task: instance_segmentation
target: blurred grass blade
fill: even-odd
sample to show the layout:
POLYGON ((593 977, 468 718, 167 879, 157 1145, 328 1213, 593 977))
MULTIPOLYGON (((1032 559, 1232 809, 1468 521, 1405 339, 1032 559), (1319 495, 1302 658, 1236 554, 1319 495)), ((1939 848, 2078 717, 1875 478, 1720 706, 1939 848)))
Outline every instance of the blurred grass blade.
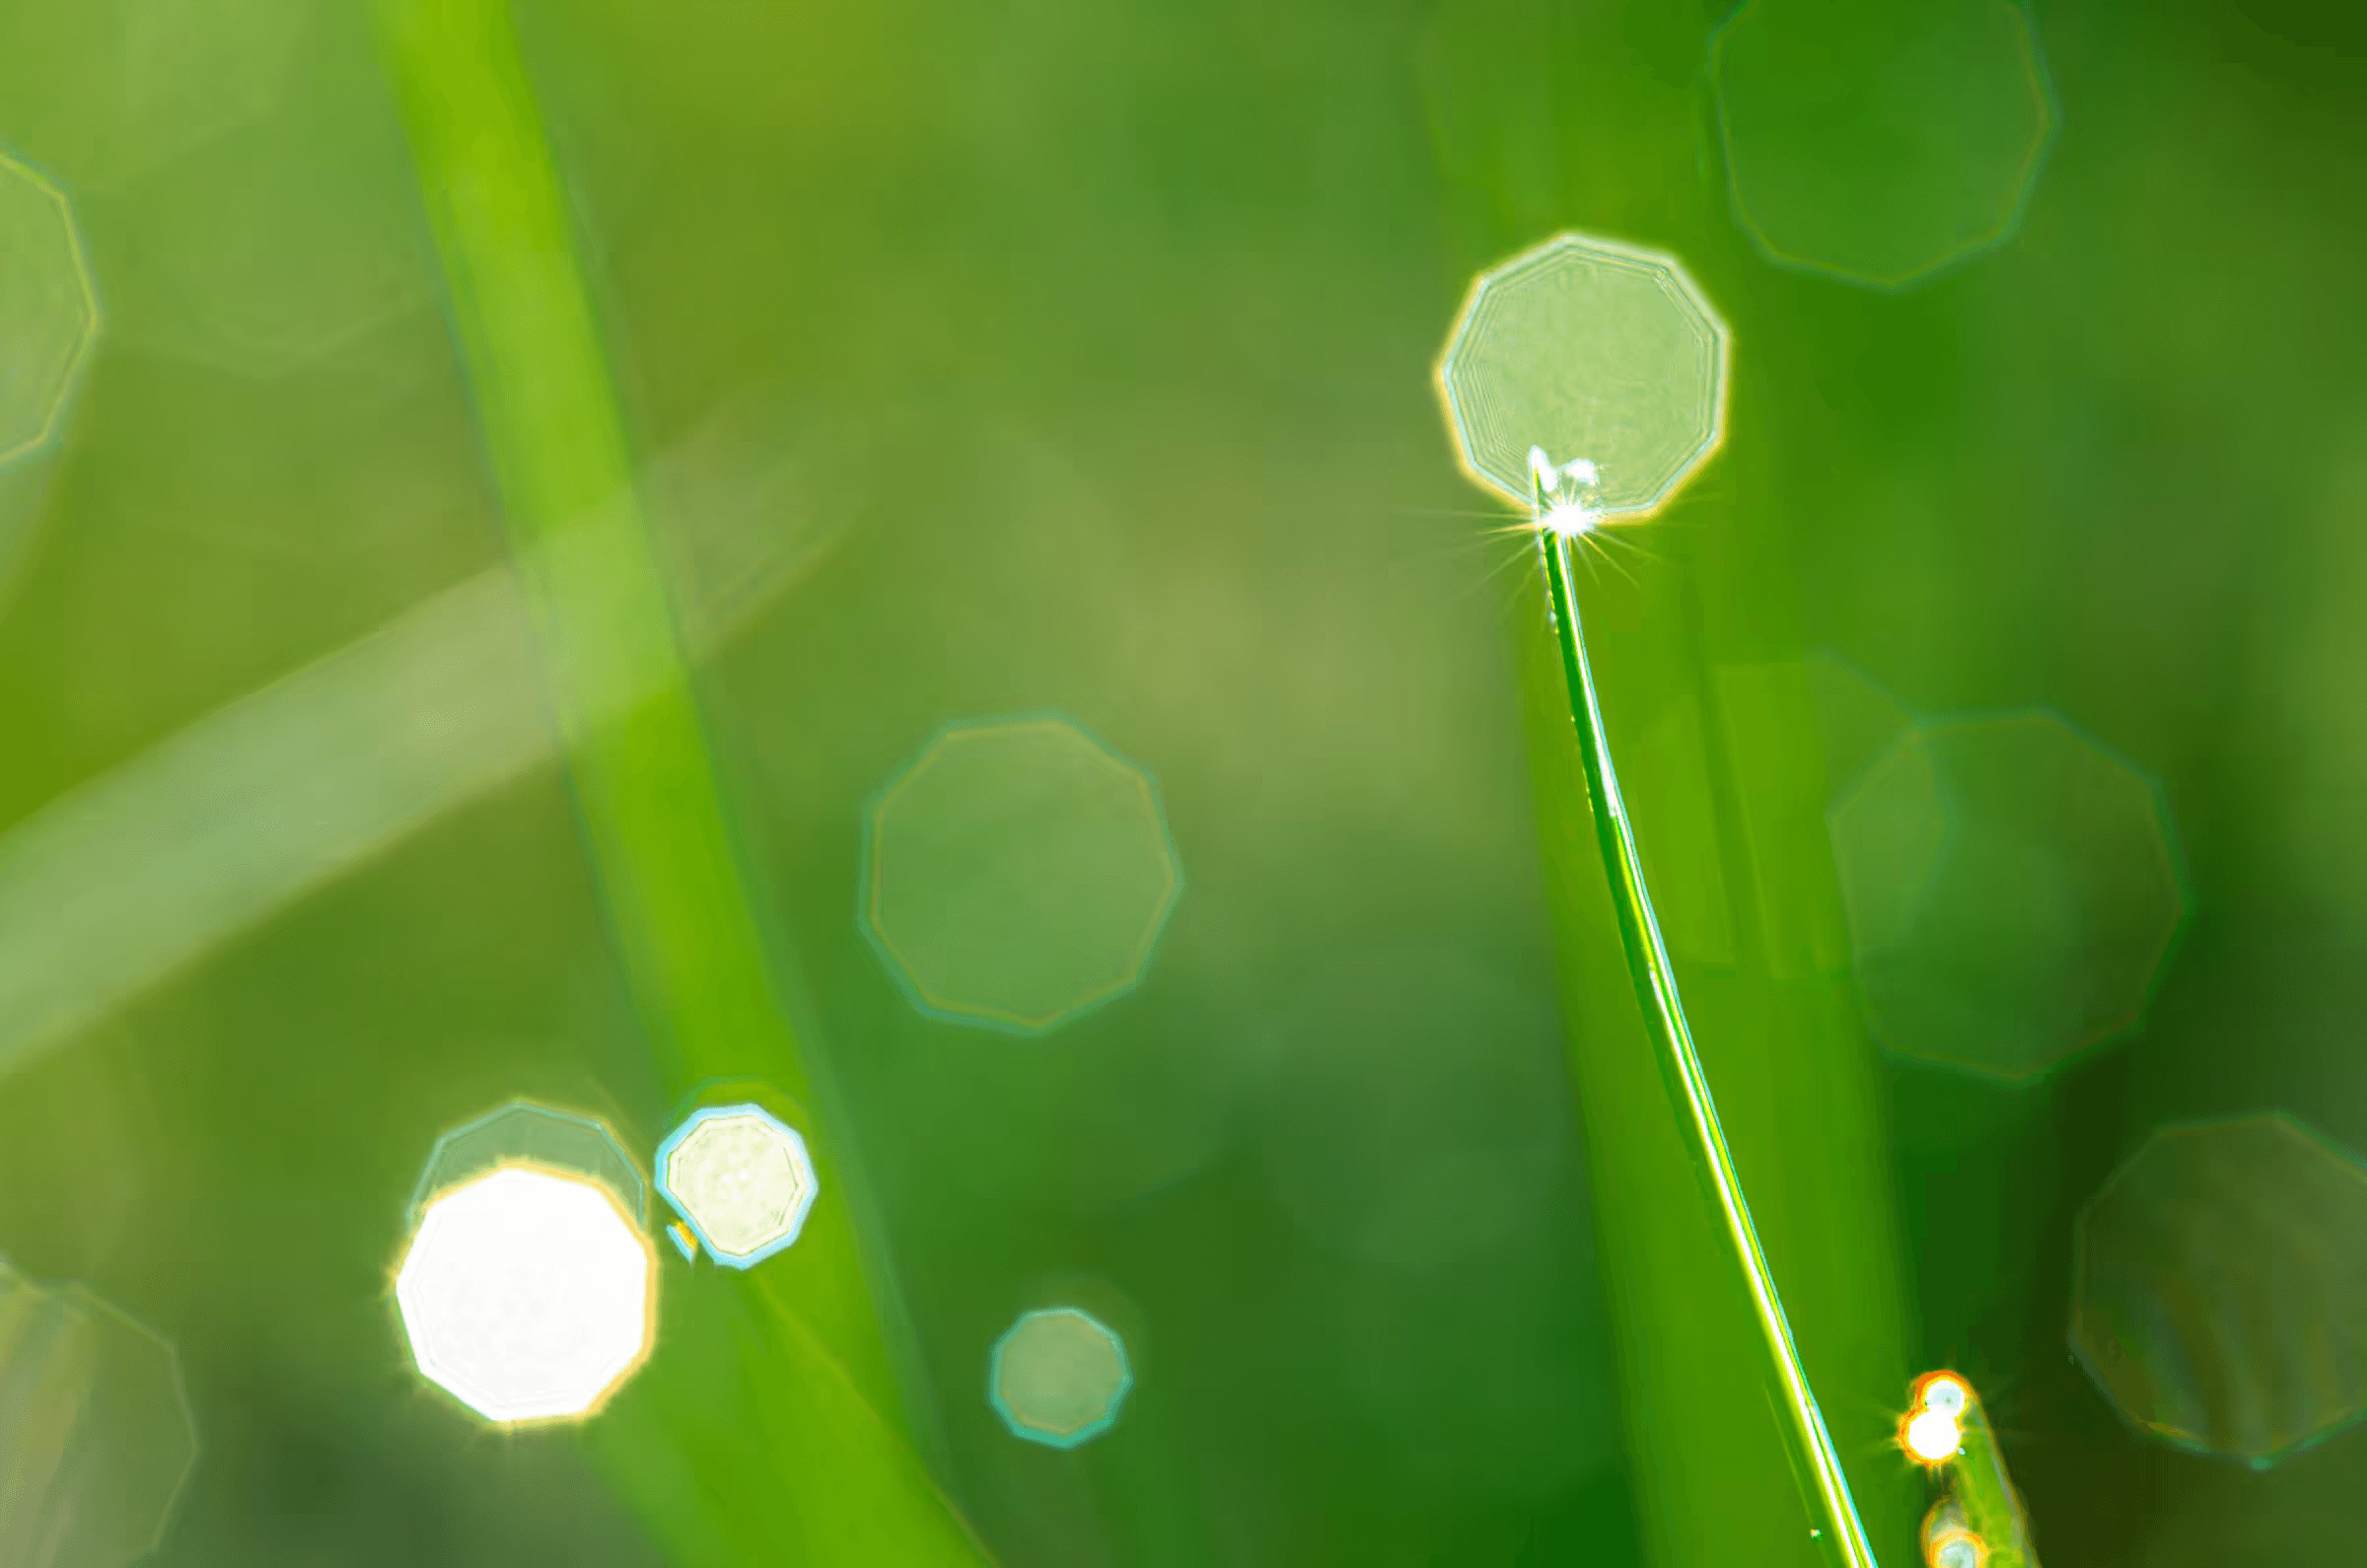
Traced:
POLYGON ((0 1074, 18 1070, 153 983, 446 811, 523 771, 554 745, 512 574, 500 569, 440 594, 377 633, 219 711, 40 811, 0 839, 0 1074))
POLYGON ((744 1278, 702 1265, 690 1278, 672 1277, 662 1326, 669 1366, 653 1365, 589 1431, 598 1461, 625 1496, 656 1525, 675 1568, 782 1563, 886 1564, 985 1563, 987 1555, 957 1512, 942 1503, 914 1449, 889 1425, 796 1310, 784 1303, 768 1269, 744 1278))
MULTIPOLYGON (((700 726, 572 245, 572 230, 502 0, 381 0, 381 34, 449 289, 455 328, 554 700, 582 821, 631 991, 680 1091, 725 1074, 758 1077, 812 1108, 816 1087, 787 1023, 700 726)), ((811 1114, 804 1126, 822 1174, 822 1195, 800 1244, 752 1280, 704 1281, 706 1302, 666 1327, 657 1360, 590 1434, 611 1481, 672 1548, 679 1568, 750 1561, 962 1563, 980 1561, 978 1549, 889 1414, 897 1408, 887 1346, 866 1291, 843 1151, 811 1114), (719 1358, 733 1301, 746 1301, 757 1328, 727 1335, 739 1355, 719 1358), (745 1403, 755 1424, 719 1419, 730 1401, 745 1403), (752 1559, 740 1541, 778 1535, 770 1550, 752 1559)))
POLYGON ((1875 1568, 1874 1555, 1800 1359, 1755 1227, 1684 1012, 1673 965, 1664 945, 1607 739, 1571 579, 1569 539, 1557 531, 1540 525, 1538 539, 1587 793, 1627 966, 1680 1136, 1697 1180, 1724 1228, 1727 1257, 1751 1302, 1760 1340, 1762 1377, 1775 1395, 1778 1422, 1806 1487, 1818 1537, 1835 1568, 1875 1568))
POLYGON ((382 0, 382 31, 449 287, 454 323, 532 619, 538 631, 582 820, 646 1026, 688 1079, 749 1068, 752 1049, 784 1090, 805 1097, 810 1087, 780 1022, 763 953, 722 813, 655 553, 642 524, 633 471, 612 403, 598 331, 573 255, 570 227, 501 0, 382 0))
MULTIPOLYGON (((419 830, 556 755, 546 687, 516 574, 503 565, 436 595, 366 637, 208 715, 104 775, 71 790, 0 835, 0 1077, 22 1070, 143 992, 419 830)), ((738 462, 737 412, 719 416, 720 435, 703 428, 656 466, 653 483, 680 504, 661 516, 679 574, 697 590, 684 604, 684 633, 694 655, 714 651, 789 588, 825 546, 844 513, 820 518, 801 507, 789 528, 770 526, 749 497, 777 491, 782 474, 738 462), (749 486, 719 481, 718 465, 749 486)), ((643 691, 663 671, 626 679, 611 699, 643 691)))

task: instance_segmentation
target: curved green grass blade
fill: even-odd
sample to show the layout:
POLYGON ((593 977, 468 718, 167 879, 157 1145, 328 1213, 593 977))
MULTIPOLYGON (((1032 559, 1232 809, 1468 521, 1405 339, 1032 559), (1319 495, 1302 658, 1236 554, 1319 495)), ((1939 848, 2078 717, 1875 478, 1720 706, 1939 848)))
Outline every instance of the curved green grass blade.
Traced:
POLYGON ((1570 575, 1569 539, 1542 526, 1538 532, 1561 663, 1579 745, 1579 753, 1623 951, 1642 1016, 1693 1171, 1723 1227, 1728 1254, 1751 1301, 1761 1342, 1763 1373, 1777 1391, 1777 1419, 1796 1468, 1808 1484, 1818 1537, 1835 1568, 1875 1568, 1875 1557, 1801 1361, 1700 1064, 1651 899, 1606 735, 1570 575))
MULTIPOLYGON (((1813 1390, 1870 1549, 1893 1561, 1912 1561, 1923 1484, 1894 1443, 1910 1334, 1872 1049, 1857 1021, 1822 816, 1824 785, 1804 675, 1765 604, 1764 573, 1729 532, 1663 533, 1681 565, 1659 551, 1588 592, 1554 562, 1570 605, 1589 592, 1591 654, 1621 673, 1594 713, 1606 756, 1614 735, 1643 739, 1671 713, 1697 715, 1702 745, 1661 761, 1652 794, 1630 799, 1636 865, 1590 805, 1581 713, 1557 637, 1518 640, 1546 873, 1569 1006, 1571 1060, 1587 1140, 1617 1354, 1631 1479, 1648 1558, 1658 1568, 1717 1568, 1734 1561, 1805 1566, 1841 1561, 1812 1443, 1804 1441, 1720 1203, 1705 1202, 1698 1131, 1638 987, 1614 889, 1640 868, 1692 870, 1692 880, 1653 877, 1686 928, 1716 931, 1701 953, 1653 956, 1668 977, 1682 972, 1699 1061, 1769 1278, 1779 1290, 1806 1388, 1813 1390)), ((1545 572, 1522 594, 1526 625, 1554 625, 1545 572)))
MULTIPOLYGON (((448 286, 453 322, 561 731, 582 826, 636 1008, 680 1091, 724 1076, 760 1078, 812 1111, 817 1086, 787 1021, 695 707, 659 562, 652 547, 557 179, 503 0, 380 0, 380 32, 448 286)), ((843 1148, 811 1113, 800 1118, 822 1177, 822 1194, 798 1246, 750 1277, 699 1275, 671 1292, 654 1362, 589 1432, 592 1453, 682 1568, 753 1562, 969 1564, 985 1557, 898 1426, 892 1358, 866 1279, 843 1148)))

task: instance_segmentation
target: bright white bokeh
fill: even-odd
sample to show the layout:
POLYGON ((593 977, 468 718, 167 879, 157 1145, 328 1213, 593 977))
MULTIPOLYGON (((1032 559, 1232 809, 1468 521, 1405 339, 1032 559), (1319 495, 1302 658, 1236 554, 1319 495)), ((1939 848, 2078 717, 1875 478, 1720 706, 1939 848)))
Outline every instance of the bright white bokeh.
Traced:
POLYGON ((1905 1446, 1912 1457, 1925 1464, 1938 1464, 1954 1457, 1962 1449, 1962 1430, 1954 1416, 1936 1409, 1925 1409, 1910 1419, 1905 1432, 1905 1446))
POLYGON ((421 1374, 489 1421, 511 1423, 580 1417, 592 1411, 639 1366, 654 1336, 655 1251, 606 1188, 580 1177, 530 1166, 499 1168, 428 1202, 397 1276, 396 1301, 421 1374))
POLYGON ((798 1236, 818 1194, 818 1176, 801 1135, 754 1105, 701 1108, 672 1134, 659 1151, 658 1176, 661 1189, 717 1261, 745 1268, 789 1247, 798 1236))

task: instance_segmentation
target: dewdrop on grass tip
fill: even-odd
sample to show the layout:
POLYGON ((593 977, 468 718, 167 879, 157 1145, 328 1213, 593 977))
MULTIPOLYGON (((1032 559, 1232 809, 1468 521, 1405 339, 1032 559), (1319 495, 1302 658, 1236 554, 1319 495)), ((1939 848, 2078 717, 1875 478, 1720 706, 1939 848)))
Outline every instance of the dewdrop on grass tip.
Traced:
POLYGON ((1954 1378, 1942 1375, 1932 1377, 1926 1382, 1922 1393, 1922 1404, 1926 1410, 1936 1412, 1953 1419, 1962 1415, 1967 1405, 1967 1391, 1965 1386, 1954 1378))
POLYGON ((1527 507, 1536 495, 1527 453, 1534 444, 1555 454, 1582 455, 1601 469, 1603 482, 1588 504, 1608 521, 1640 522, 1660 512, 1713 455, 1724 437, 1729 330, 1677 258, 1605 236, 1568 232, 1514 255, 1474 278, 1438 364, 1437 380, 1458 459, 1470 476, 1517 506, 1527 507))
POLYGON ((1921 1530, 1923 1561, 1927 1568, 1985 1568, 1990 1556, 1988 1541, 1971 1527, 1962 1504, 1953 1494, 1941 1499, 1927 1515, 1921 1530))
POLYGON ((1583 458, 1557 466, 1541 447, 1530 448, 1529 463, 1540 528, 1567 538, 1593 532, 1604 516, 1592 503, 1602 481, 1596 463, 1583 458))
POLYGON ((1943 1538, 1934 1544, 1931 1560, 1935 1568, 1982 1568, 1986 1560, 1986 1544, 1976 1535, 1961 1532, 1943 1538))
POLYGON ((1901 1444, 1917 1462, 1934 1466, 1947 1462, 1962 1451, 1964 1438, 1963 1419, 1970 1403, 1970 1390, 1962 1381, 1947 1373, 1932 1373, 1917 1381, 1908 1413, 1901 1427, 1901 1444))
POLYGON ((1905 1428, 1904 1445, 1908 1453, 1921 1463, 1936 1465, 1954 1458, 1962 1449, 1962 1429, 1954 1418, 1940 1411, 1927 1409, 1911 1417, 1905 1428))
POLYGON ((1939 1467, 1965 1451, 1965 1412, 1972 1407, 1972 1391, 1958 1376, 1944 1372, 1928 1372, 1915 1382, 1915 1395, 1907 1404, 1907 1413, 1899 1427, 1899 1446, 1916 1462, 1939 1467))

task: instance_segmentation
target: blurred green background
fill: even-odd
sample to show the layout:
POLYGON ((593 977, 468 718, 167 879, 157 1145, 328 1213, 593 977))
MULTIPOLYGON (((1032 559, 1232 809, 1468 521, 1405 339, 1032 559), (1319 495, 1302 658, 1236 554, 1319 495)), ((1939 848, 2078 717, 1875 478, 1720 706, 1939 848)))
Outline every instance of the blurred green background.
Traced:
MULTIPOLYGON (((2188 921, 2138 1032, 2020 1086, 1891 1056, 1883 1080, 1921 1352, 1983 1388, 2050 1565, 2332 1561, 2352 1534, 2367 1439, 2338 1436, 2262 1473, 2141 1439, 2066 1346, 2078 1210, 2161 1123, 2269 1109, 2367 1148, 2357 1041, 2367 1007, 2367 404, 2358 313, 2367 36, 2354 10, 2285 1, 2034 6, 2059 129, 2003 243, 1897 291, 1776 263, 1737 222, 1709 54, 1724 8, 1621 0, 787 5, 519 1, 518 14, 701 671, 711 729, 780 944, 843 1096, 922 1350, 950 1488, 1006 1564, 1615 1564, 1642 1560, 1564 1036, 1516 673, 1528 557, 1454 464, 1430 374, 1471 274, 1565 227, 1678 252, 1735 331, 1728 446, 1642 544, 1678 578, 1721 539, 1762 562, 1767 634, 1932 715, 2049 705, 2162 785, 2191 887, 2188 921), (1040 709, 1069 714, 1157 780, 1186 886, 1141 988, 1038 1039, 917 1014, 856 925, 864 803, 948 721, 1040 709), (1064 1291, 1109 1305, 1139 1377, 1125 1421, 1074 1456, 1015 1444, 983 1399, 986 1349, 1019 1311, 1064 1291)), ((230 704, 347 651, 501 563, 501 540, 400 134, 361 9, 271 0, 99 0, 0 9, 0 142, 71 196, 107 317, 56 445, 0 474, 0 1255, 35 1277, 80 1280, 179 1344, 203 1451, 157 1564, 662 1563, 562 1434, 488 1435, 416 1385, 386 1296, 411 1187, 438 1132, 518 1094, 602 1113, 646 1156, 671 1105, 627 1006, 557 764, 529 732, 454 765, 441 715, 485 682, 404 672, 316 682, 209 750, 247 769, 189 805, 177 847, 217 870, 337 816, 357 748, 404 759, 384 809, 254 905, 160 905, 105 813, 62 859, 44 825, 114 777, 216 777, 156 762, 230 704), (38 1012, 44 985, 84 998, 67 1024, 38 1012)), ((1827 1411, 1851 1461, 1882 1461, 1889 1411, 1827 1411)), ((1656 714, 1620 710, 1621 666, 1605 659, 1615 743, 1643 745, 1656 714)), ((1804 27, 1875 26, 1880 8, 1790 0, 1804 27)), ((1686 826, 1643 798, 1647 852, 1681 859, 1686 826)))

